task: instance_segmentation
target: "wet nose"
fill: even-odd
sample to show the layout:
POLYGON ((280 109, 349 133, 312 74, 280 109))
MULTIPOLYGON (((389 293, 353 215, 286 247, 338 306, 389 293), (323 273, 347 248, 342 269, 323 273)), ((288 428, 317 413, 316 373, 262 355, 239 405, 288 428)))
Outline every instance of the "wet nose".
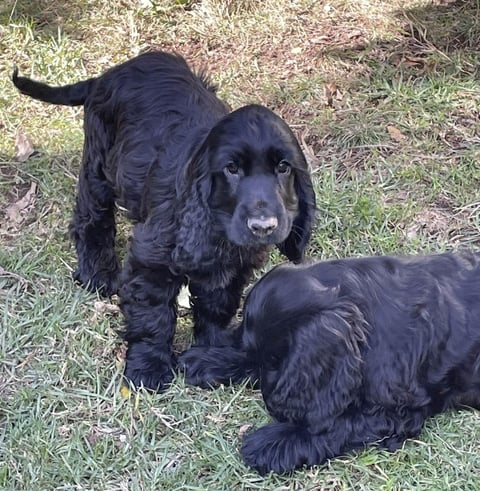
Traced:
POLYGON ((278 224, 278 220, 276 217, 254 218, 252 217, 247 220, 247 225, 251 232, 255 235, 259 237, 263 237, 269 235, 277 228, 278 224))

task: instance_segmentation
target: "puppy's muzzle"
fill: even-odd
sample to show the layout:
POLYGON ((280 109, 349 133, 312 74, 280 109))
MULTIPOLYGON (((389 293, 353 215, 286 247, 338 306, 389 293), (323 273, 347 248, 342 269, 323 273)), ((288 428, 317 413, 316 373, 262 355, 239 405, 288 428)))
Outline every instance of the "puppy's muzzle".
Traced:
POLYGON ((278 226, 278 219, 275 217, 252 217, 247 220, 247 225, 249 229, 255 236, 260 237, 264 237, 270 235, 278 226))

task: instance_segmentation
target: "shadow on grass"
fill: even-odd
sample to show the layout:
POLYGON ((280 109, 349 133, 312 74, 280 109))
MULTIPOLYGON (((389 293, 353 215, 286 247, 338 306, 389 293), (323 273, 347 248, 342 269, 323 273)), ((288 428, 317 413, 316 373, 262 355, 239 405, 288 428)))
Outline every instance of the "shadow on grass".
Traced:
MULTIPOLYGON (((362 117, 368 119, 368 110, 374 109, 380 100, 388 96, 389 90, 377 89, 382 84, 390 84, 390 92, 407 83, 418 88, 429 85, 448 86, 449 82, 474 81, 480 77, 480 0, 458 1, 440 0, 439 4, 398 10, 393 13, 401 26, 389 35, 367 40, 367 30, 360 25, 336 25, 329 23, 322 27, 326 41, 316 48, 316 56, 322 56, 329 62, 341 64, 342 69, 328 81, 317 78, 315 82, 324 82, 324 100, 309 110, 304 110, 298 102, 282 104, 282 96, 272 102, 287 120, 310 121, 315 118, 315 111, 327 107, 337 111, 340 119, 346 116, 342 112, 347 106, 340 91, 353 91, 359 94, 358 112, 364 110, 362 117)), ((458 115, 458 123, 466 128, 467 142, 456 136, 448 143, 454 148, 460 148, 472 143, 480 144, 480 129, 477 124, 480 110, 472 108, 469 114, 458 115)), ((362 135, 362 119, 357 126, 358 137, 351 146, 375 143, 375 135, 362 135)), ((315 154, 324 142, 321 137, 307 130, 306 143, 312 145, 315 154)), ((387 145, 382 149, 387 153, 393 150, 387 145)))
POLYGON ((373 59, 396 68, 411 68, 428 72, 434 69, 440 70, 452 64, 469 76, 478 73, 480 66, 472 61, 478 53, 480 45, 480 4, 479 0, 458 1, 444 0, 438 5, 430 5, 408 9, 401 9, 394 12, 394 16, 403 22, 403 26, 394 37, 389 39, 377 38, 370 42, 363 38, 360 30, 357 37, 349 33, 343 43, 332 48, 325 46, 324 53, 332 57, 348 60, 368 60, 373 59))
POLYGON ((6 25, 19 19, 24 18, 31 19, 35 30, 50 36, 56 36, 59 28, 68 34, 74 37, 81 34, 76 32, 75 25, 76 21, 82 18, 88 7, 85 1, 65 0, 2 0, 0 7, 0 25, 6 25))
POLYGON ((439 5, 434 5, 397 12, 400 18, 405 17, 408 22, 407 28, 410 32, 413 39, 447 53, 472 49, 478 49, 480 41, 480 2, 476 0, 467 0, 457 1, 445 0, 439 5))

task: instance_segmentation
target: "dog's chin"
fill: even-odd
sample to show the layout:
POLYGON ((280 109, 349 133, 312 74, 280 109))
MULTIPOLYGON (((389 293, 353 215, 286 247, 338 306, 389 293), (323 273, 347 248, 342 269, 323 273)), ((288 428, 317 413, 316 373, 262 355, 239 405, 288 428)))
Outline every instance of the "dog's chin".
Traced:
POLYGON ((262 235, 255 234, 245 225, 241 227, 235 226, 229 227, 227 230, 227 236, 229 241, 238 246, 245 247, 252 247, 266 245, 274 245, 279 244, 285 241, 290 233, 291 227, 288 223, 278 228, 270 234, 262 235))

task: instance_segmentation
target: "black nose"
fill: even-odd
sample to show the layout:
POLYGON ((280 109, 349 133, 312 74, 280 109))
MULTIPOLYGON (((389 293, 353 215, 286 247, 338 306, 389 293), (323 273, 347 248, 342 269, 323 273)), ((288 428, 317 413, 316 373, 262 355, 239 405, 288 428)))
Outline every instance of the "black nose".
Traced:
POLYGON ((257 236, 262 237, 269 235, 277 228, 278 224, 278 219, 275 217, 262 217, 258 218, 249 218, 247 221, 247 225, 253 234, 257 236))

